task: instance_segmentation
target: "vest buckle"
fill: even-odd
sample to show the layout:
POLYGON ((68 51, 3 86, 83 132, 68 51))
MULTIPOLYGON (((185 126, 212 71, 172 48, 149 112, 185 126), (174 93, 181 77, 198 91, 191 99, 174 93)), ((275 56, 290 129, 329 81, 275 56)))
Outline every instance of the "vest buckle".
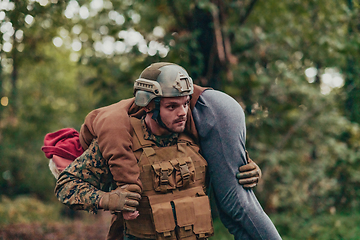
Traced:
POLYGON ((170 170, 161 170, 161 176, 160 181, 161 179, 161 185, 167 185, 169 182, 168 175, 168 171, 170 170))
POLYGON ((190 172, 188 167, 186 163, 181 165, 180 166, 180 173, 183 179, 184 180, 188 180, 190 177, 190 172))

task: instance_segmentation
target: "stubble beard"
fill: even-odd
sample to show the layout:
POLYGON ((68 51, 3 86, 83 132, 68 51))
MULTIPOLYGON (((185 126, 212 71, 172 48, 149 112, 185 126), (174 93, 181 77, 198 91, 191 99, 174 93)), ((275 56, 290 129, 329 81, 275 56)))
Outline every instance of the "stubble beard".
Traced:
POLYGON ((180 133, 184 132, 186 124, 186 119, 184 123, 183 121, 183 124, 179 126, 175 126, 177 125, 177 121, 179 120, 175 120, 173 123, 173 124, 170 129, 169 127, 168 127, 171 131, 176 133, 180 133))

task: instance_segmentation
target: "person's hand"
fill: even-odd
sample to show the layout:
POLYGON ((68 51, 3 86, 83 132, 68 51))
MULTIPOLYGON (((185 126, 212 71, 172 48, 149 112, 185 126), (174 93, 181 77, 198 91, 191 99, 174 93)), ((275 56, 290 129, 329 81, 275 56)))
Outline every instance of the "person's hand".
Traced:
POLYGON ((122 214, 123 214, 123 218, 126 220, 132 220, 136 219, 139 215, 139 212, 138 211, 132 212, 127 211, 123 211, 122 214))
POLYGON ((134 184, 128 184, 117 188, 114 190, 110 192, 104 194, 100 201, 99 206, 99 207, 105 209, 103 210, 108 210, 117 212, 122 211, 135 212, 141 198, 141 189, 138 185, 134 184))
POLYGON ((238 172, 236 176, 238 180, 239 178, 239 183, 245 188, 251 188, 255 187, 261 178, 262 174, 261 170, 257 164, 248 157, 248 154, 247 156, 248 160, 248 164, 239 167, 239 174, 238 172))

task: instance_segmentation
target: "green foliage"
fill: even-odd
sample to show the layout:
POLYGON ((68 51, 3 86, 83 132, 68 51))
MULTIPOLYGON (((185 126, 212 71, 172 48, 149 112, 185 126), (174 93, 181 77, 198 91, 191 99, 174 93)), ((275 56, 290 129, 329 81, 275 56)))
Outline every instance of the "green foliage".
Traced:
POLYGON ((209 239, 214 240, 227 240, 234 239, 234 238, 228 231, 221 222, 219 218, 215 218, 213 222, 214 230, 214 236, 213 236, 209 239))
POLYGON ((359 213, 355 212, 346 212, 340 213, 323 213, 319 215, 306 217, 299 215, 288 213, 280 214, 272 216, 271 218, 278 230, 284 240, 293 240, 297 239, 301 240, 308 239, 316 239, 321 240, 334 239, 345 239, 354 240, 359 238, 360 230, 358 227, 360 223, 359 213))
POLYGON ((347 209, 359 211, 360 183, 360 147, 359 48, 359 3, 354 1, 317 0, 313 1, 258 1, 254 0, 234 1, 185 0, 173 1, 116 1, 104 0, 102 7, 95 9, 91 7, 93 1, 49 1, 44 7, 37 1, 17 1, 13 10, 2 10, 5 14, 4 22, 11 22, 15 32, 20 30, 13 39, 0 30, 0 47, 7 41, 13 43, 12 51, 0 51, 0 98, 8 96, 9 106, 0 106, 0 193, 12 196, 29 192, 49 201, 55 181, 47 169, 47 160, 40 150, 44 134, 66 127, 78 129, 87 113, 94 108, 104 106, 132 96, 132 83, 144 68, 153 62, 162 61, 175 62, 185 67, 197 84, 210 86, 230 94, 245 108, 247 126, 247 147, 251 156, 263 170, 263 180, 256 189, 256 194, 267 213, 274 213, 273 218, 284 239, 318 239, 337 238, 352 239, 357 230, 346 226, 345 219, 354 220, 356 216, 341 214, 347 209), (329 68, 336 69, 345 81, 344 87, 330 89, 321 79, 329 68), (307 68, 313 68, 317 71, 311 82, 305 74, 307 68), (79 13, 80 6, 90 10, 88 17, 81 17, 79 13), (68 4, 75 4, 79 9, 69 14, 68 4), (27 15, 35 17, 32 25, 24 22, 27 15), (62 40, 62 46, 54 47, 55 38, 62 40), (71 49, 74 44, 81 44, 81 49, 71 49), (335 210, 340 214, 327 215, 335 210))
MULTIPOLYGON (((328 212, 324 212, 315 216, 304 214, 295 214, 290 212, 278 214, 271 214, 270 216, 281 236, 285 240, 309 240, 313 239, 322 240, 334 239, 335 240, 345 239, 354 240, 359 238, 360 230, 358 227, 360 223, 360 218, 359 213, 346 211, 338 213, 333 209, 330 209, 332 213, 328 212)), ((226 240, 233 239, 233 237, 222 224, 219 218, 214 218, 214 225, 215 235, 209 239, 216 240, 226 240)))
POLYGON ((38 222, 45 223, 51 221, 60 221, 60 215, 61 205, 57 204, 44 204, 43 201, 27 196, 18 196, 16 199, 12 200, 4 196, 2 196, 0 203, 0 225, 4 225, 18 223, 27 223, 38 222))
POLYGON ((29 61, 23 60, 24 65, 19 72, 19 78, 17 82, 17 107, 15 108, 11 105, 3 107, 2 118, 0 153, 3 159, 0 163, 2 178, 0 178, 0 190, 1 194, 13 195, 27 193, 36 193, 44 199, 49 199, 53 190, 55 180, 47 168, 48 162, 41 150, 45 134, 66 127, 71 127, 79 130, 85 116, 94 106, 98 98, 91 91, 84 88, 77 80, 79 75, 86 78, 92 75, 92 70, 77 67, 75 63, 68 61, 68 53, 55 50, 50 44, 41 46, 36 52, 45 59, 33 64, 29 61))

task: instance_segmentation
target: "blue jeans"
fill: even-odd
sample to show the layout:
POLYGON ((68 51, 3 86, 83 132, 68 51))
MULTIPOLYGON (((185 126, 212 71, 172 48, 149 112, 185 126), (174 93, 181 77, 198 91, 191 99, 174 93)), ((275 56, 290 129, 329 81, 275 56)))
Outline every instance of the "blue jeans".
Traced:
POLYGON ((245 116, 242 108, 235 100, 226 94, 215 90, 205 90, 200 96, 192 112, 194 119, 200 138, 200 146, 204 157, 208 163, 210 180, 217 204, 221 220, 225 226, 236 239, 281 239, 281 238, 271 220, 263 210, 252 190, 244 189, 238 182, 236 175, 239 167, 247 163, 245 155, 245 143, 246 137, 245 116))

